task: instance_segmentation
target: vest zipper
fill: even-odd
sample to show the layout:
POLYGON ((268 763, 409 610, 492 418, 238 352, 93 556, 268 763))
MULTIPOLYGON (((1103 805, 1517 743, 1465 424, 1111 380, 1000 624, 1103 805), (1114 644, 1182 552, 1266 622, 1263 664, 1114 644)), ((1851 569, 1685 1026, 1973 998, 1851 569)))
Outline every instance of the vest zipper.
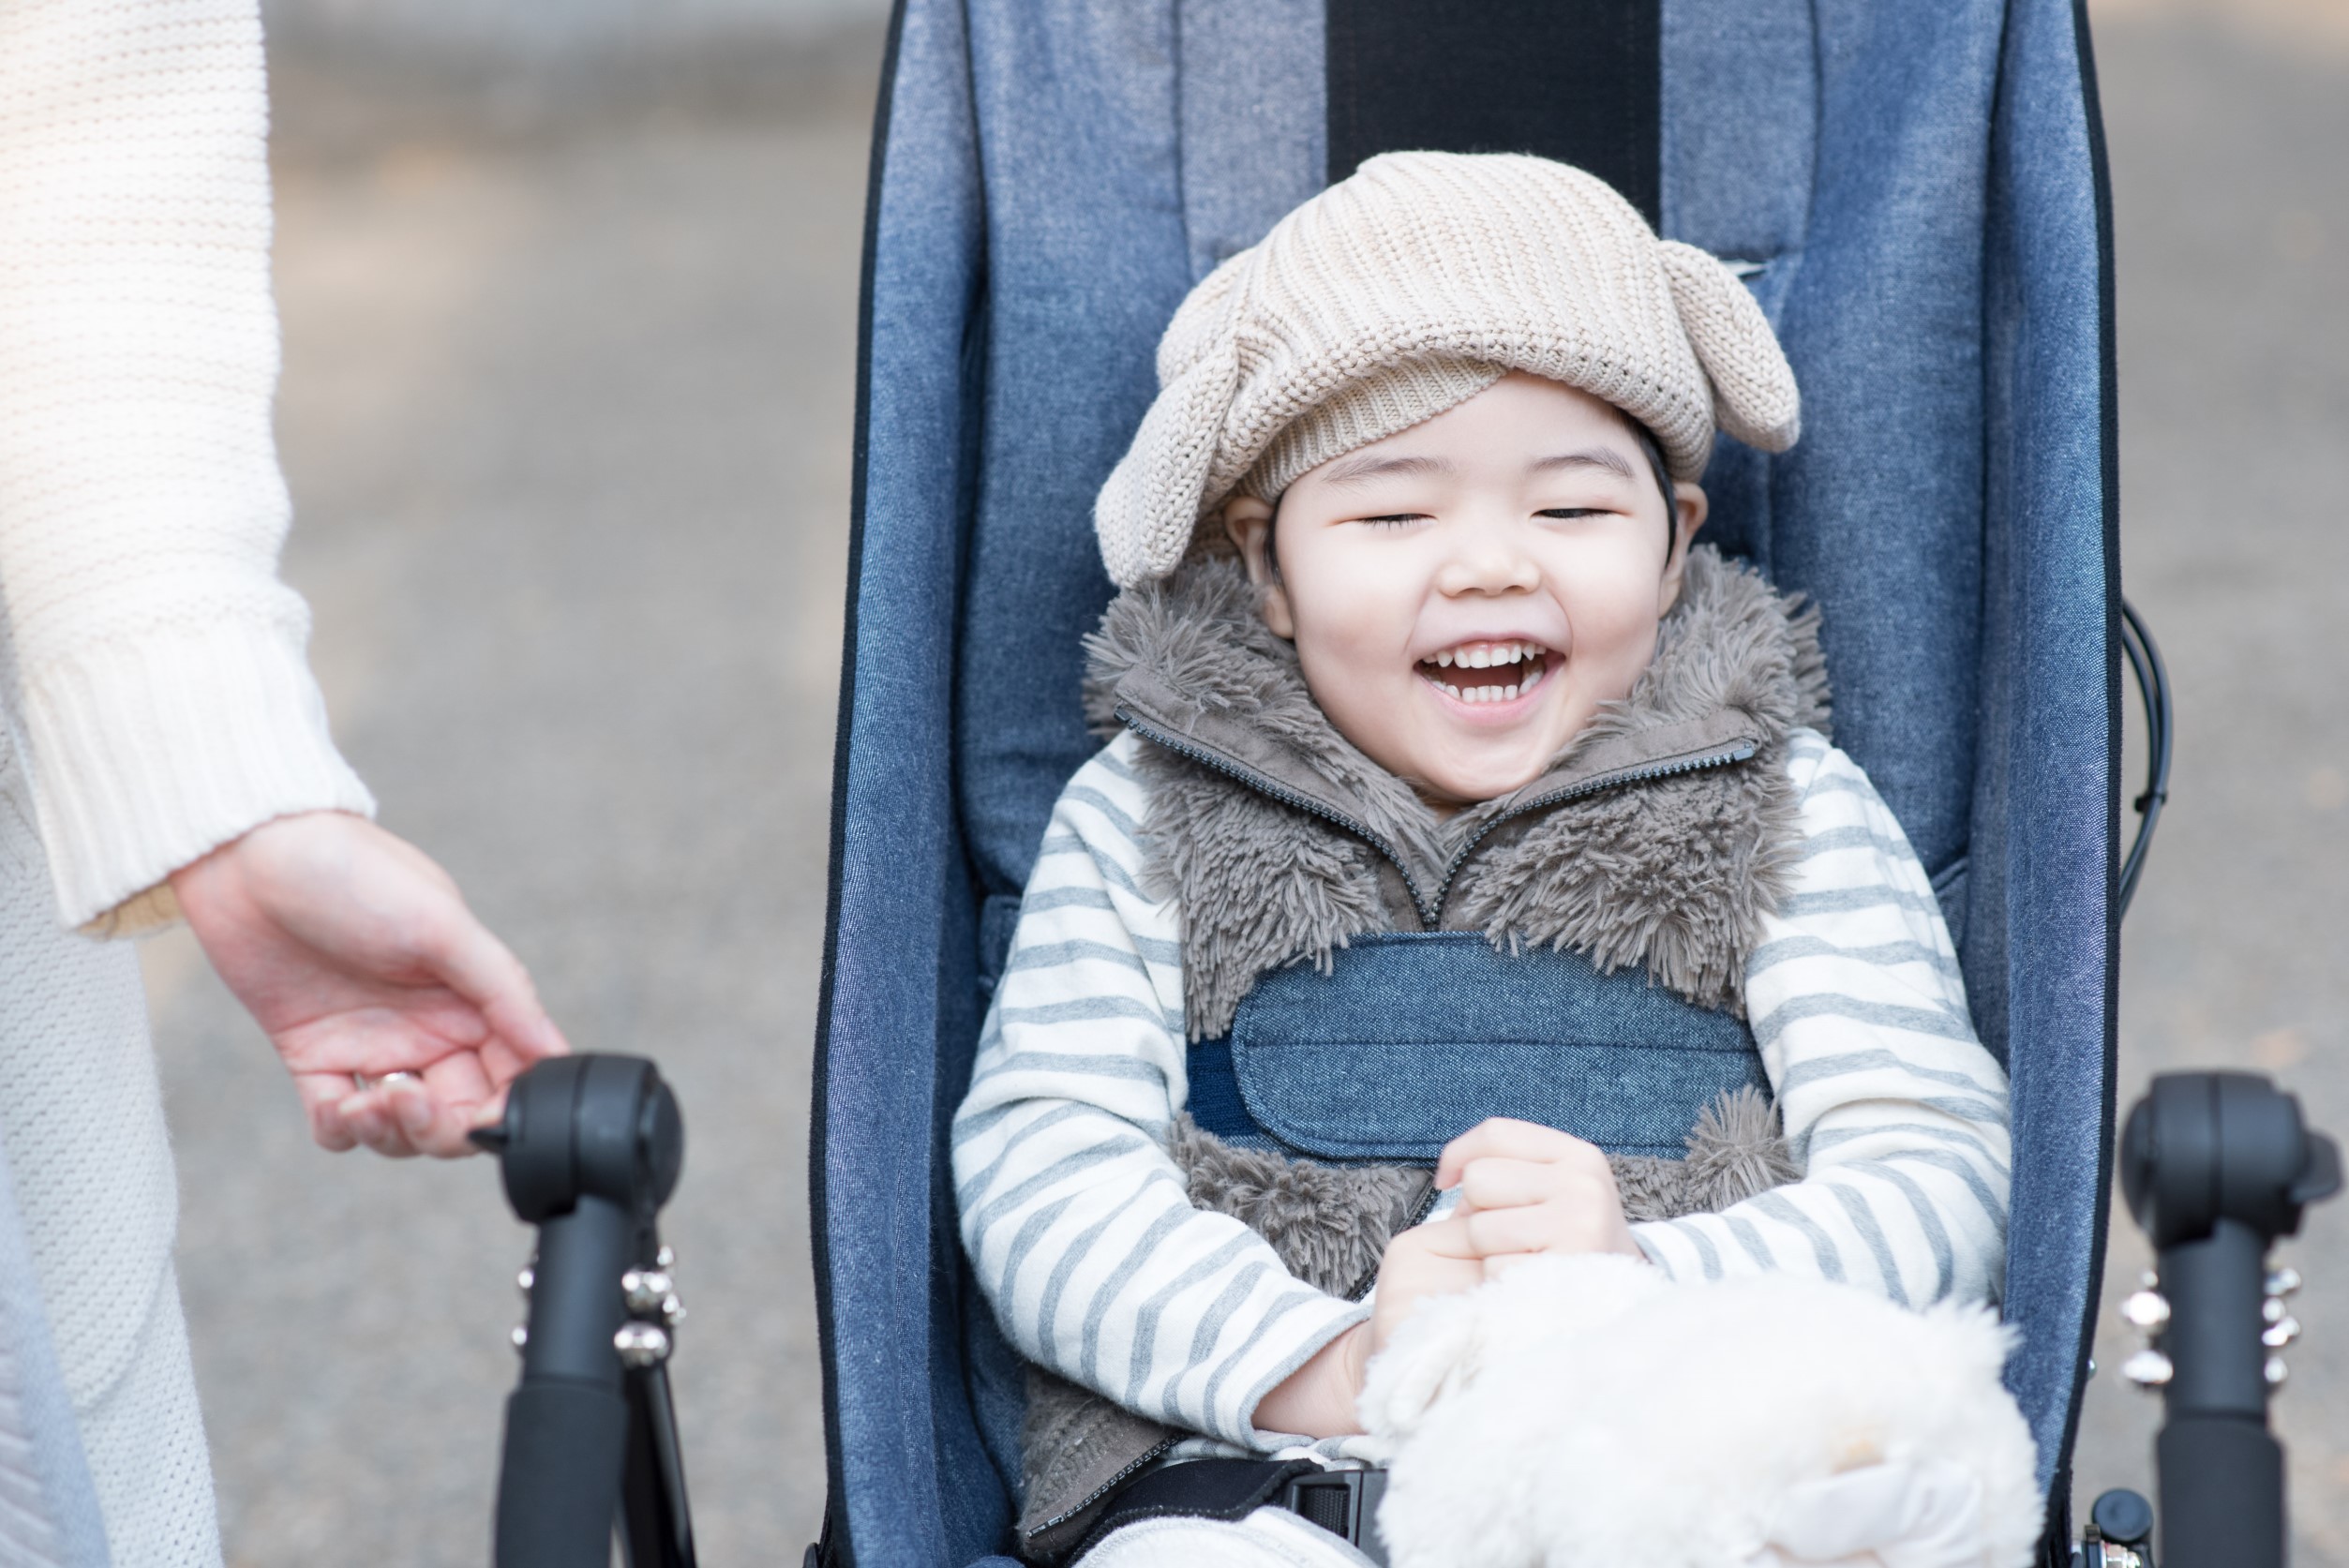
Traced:
POLYGON ((1425 923, 1432 927, 1432 918, 1405 860, 1391 844, 1361 824, 1315 800, 1213 753, 1168 735, 1136 717, 1122 704, 1114 712, 1134 733, 1170 751, 1221 772, 1279 801, 1329 821, 1371 844, 1395 865, 1425 923))
POLYGON ((1752 759, 1758 748, 1751 742, 1743 742, 1710 753, 1658 764, 1651 764, 1603 773, 1519 804, 1487 820, 1459 849, 1446 868, 1438 889, 1435 914, 1426 921, 1434 930, 1453 883, 1470 857, 1486 837, 1498 827, 1519 816, 1621 784, 1668 777, 1752 759))
MULTIPOLYGON (((1427 1189, 1414 1203, 1410 1213, 1391 1234, 1389 1239, 1421 1224, 1440 1201, 1442 1193, 1434 1185, 1433 1174, 1429 1172, 1427 1189)), ((1383 1260, 1379 1262, 1374 1262, 1367 1273, 1358 1279, 1344 1297, 1348 1302, 1360 1302, 1375 1285, 1383 1260)))
POLYGON ((1427 930, 1437 930, 1448 890, 1474 850, 1494 829, 1523 814, 1621 784, 1646 781, 1748 760, 1756 754, 1755 743, 1743 742, 1698 756, 1612 770, 1526 801, 1489 820, 1459 848, 1444 871, 1432 906, 1422 895, 1405 860, 1390 843, 1357 821, 1217 754, 1177 739, 1135 717, 1128 708, 1120 704, 1115 715, 1140 737, 1242 783, 1277 800, 1337 825, 1374 846, 1398 869, 1427 930))
POLYGON ((1173 1433, 1160 1441, 1130 1462, 1075 1504, 1028 1532, 1028 1538, 1032 1539, 1080 1516, 1095 1504, 1120 1488, 1139 1472, 1160 1457, 1184 1438, 1183 1433, 1173 1433))

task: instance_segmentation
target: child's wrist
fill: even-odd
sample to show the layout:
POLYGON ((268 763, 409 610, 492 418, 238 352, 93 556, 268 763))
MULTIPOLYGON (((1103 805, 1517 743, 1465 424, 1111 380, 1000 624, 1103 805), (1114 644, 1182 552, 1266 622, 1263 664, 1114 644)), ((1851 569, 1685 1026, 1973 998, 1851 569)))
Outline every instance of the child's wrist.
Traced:
POLYGON ((1357 1407, 1369 1357, 1369 1326, 1367 1321, 1353 1324, 1324 1346, 1298 1369, 1261 1399, 1251 1420, 1259 1431, 1300 1434, 1318 1439, 1360 1432, 1357 1407))

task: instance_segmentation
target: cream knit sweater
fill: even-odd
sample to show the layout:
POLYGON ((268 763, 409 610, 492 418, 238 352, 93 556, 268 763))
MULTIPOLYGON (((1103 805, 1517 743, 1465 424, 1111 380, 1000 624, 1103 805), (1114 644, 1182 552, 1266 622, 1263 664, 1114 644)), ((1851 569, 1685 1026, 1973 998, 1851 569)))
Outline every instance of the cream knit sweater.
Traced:
MULTIPOLYGON (((216 1568, 220 1560, 208 1465, 172 1263, 176 1192, 133 952, 69 933, 125 934, 172 918, 167 874, 271 817, 319 807, 371 811, 367 790, 336 753, 305 657, 307 611, 275 571, 290 514, 270 429, 278 352, 269 274, 270 208, 262 41, 256 0, 0 0, 0 1147, 10 1180, 0 1195, 0 1237, 20 1237, 37 1283, 28 1337, 0 1352, 0 1561, 144 1568, 216 1568), (30 1370, 53 1343, 55 1403, 41 1404, 30 1370), (92 1502, 103 1517, 102 1546, 75 1525, 92 1502)), ((20 1307, 29 1294, 19 1268, 4 1292, 20 1307)))
POLYGON ((275 455, 270 411, 279 355, 269 276, 270 208, 262 41, 256 0, 0 0, 0 680, 7 723, 25 758, 62 919, 111 935, 159 924, 172 916, 166 874, 270 817, 316 807, 371 811, 368 793, 335 751, 305 654, 307 611, 275 571, 291 510, 275 455))

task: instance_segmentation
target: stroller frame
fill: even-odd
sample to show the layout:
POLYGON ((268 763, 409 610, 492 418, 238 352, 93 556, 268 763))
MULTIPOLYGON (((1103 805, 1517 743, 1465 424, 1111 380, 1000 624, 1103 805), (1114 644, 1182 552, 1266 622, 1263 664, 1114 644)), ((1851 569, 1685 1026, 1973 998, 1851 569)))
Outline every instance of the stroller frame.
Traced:
MULTIPOLYGON (((1020 1375, 961 1259, 943 1142, 1045 813, 1091 746, 1076 710, 1077 638, 1109 597, 1090 543, 1090 498, 1147 403, 1157 334, 1189 285, 1355 157, 1398 144, 1522 147, 1594 166, 1648 206, 1666 232, 1743 262, 1805 385, 1806 441, 1775 460, 1723 441, 1708 472, 1715 540, 1823 604, 1838 732, 1909 829, 1957 934, 1980 1033, 2012 1074, 2015 1159, 2005 1310, 2023 1338, 2008 1376, 2040 1442, 2052 1561, 2069 1531, 2069 1463, 2103 1249, 2112 1154, 2120 650, 2109 201, 2085 10, 2072 0, 1872 7, 1802 0, 1497 3, 1466 34, 1430 37, 1401 0, 899 1, 882 86, 867 226, 852 545, 811 1166, 830 1489, 826 1561, 958 1567, 1000 1550, 1015 1472, 1020 1375), (1489 64, 1601 57, 1588 82, 1630 82, 1595 114, 1446 122, 1444 95, 1395 91, 1447 49, 1489 64)), ((1529 106, 1522 74, 1483 98, 1529 106)))

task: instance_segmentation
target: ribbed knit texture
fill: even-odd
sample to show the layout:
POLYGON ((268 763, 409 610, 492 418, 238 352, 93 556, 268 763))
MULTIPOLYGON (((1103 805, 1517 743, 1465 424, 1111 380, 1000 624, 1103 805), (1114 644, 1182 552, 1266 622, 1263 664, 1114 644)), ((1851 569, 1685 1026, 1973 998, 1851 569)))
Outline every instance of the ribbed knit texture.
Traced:
POLYGON ((1323 464, 1408 429, 1471 399, 1508 373, 1499 365, 1437 355, 1394 366, 1366 376, 1308 411, 1282 430, 1234 488, 1236 492, 1270 501, 1277 500, 1294 481, 1323 464))
MULTIPOLYGON (((1257 246, 1232 257, 1199 285, 1177 311, 1158 351, 1160 394, 1096 502, 1096 527, 1108 574, 1122 588, 1167 575, 1184 557, 1198 519, 1228 497, 1287 428, 1369 378, 1390 378, 1383 410, 1348 420, 1346 433, 1382 439, 1464 399, 1459 365, 1527 371, 1593 394, 1638 421, 1658 438, 1675 477, 1694 480, 1706 466, 1716 426, 1764 451, 1785 451, 1800 434, 1796 382, 1764 315, 1738 279, 1704 251, 1656 237, 1641 216, 1601 180, 1561 163, 1527 156, 1409 152, 1379 156, 1286 216, 1257 246)), ((1323 459, 1337 455, 1325 432, 1308 438, 1323 459)))
POLYGON ((147 894, 172 871, 268 818, 312 808, 372 811, 367 792, 335 751, 305 655, 307 611, 275 573, 291 510, 276 459, 270 416, 279 354, 269 276, 270 220, 261 28, 254 0, 0 0, 0 599, 8 718, 28 754, 37 812, 63 920, 116 934, 170 918, 169 899, 147 894))

